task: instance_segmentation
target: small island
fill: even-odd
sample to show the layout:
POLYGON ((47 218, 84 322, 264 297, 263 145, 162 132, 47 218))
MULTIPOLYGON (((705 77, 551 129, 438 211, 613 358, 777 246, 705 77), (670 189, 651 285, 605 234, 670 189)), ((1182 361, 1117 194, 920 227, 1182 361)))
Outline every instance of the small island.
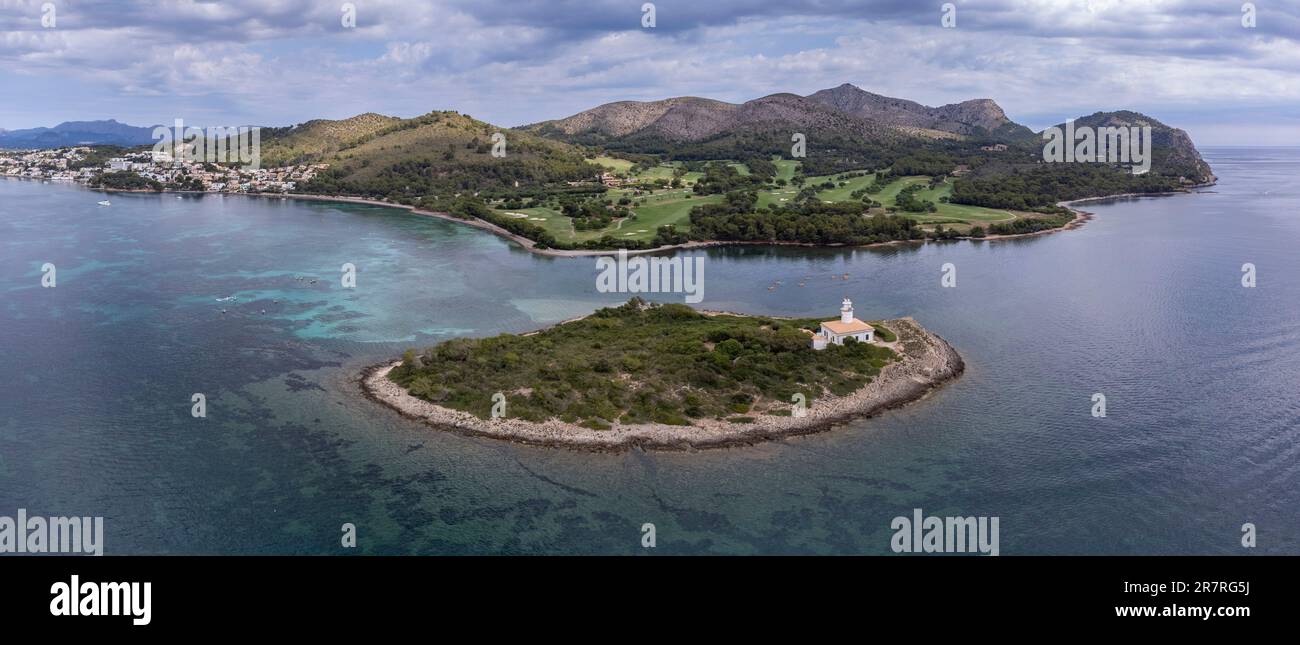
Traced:
POLYGON ((915 401, 964 372, 964 362, 950 345, 909 318, 864 322, 854 317, 851 302, 846 297, 837 320, 783 318, 700 311, 678 304, 650 304, 636 297, 622 306, 601 309, 586 317, 528 334, 452 340, 422 351, 409 350, 401 361, 369 368, 361 378, 364 394, 410 418, 467 434, 541 445, 591 450, 652 449, 698 449, 745 445, 826 430, 838 423, 871 415, 915 401))

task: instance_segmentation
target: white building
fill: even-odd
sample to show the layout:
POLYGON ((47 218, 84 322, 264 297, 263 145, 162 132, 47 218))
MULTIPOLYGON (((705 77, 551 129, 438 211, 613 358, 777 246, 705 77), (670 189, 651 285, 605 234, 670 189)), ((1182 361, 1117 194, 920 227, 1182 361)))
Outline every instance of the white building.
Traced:
POLYGON ((852 338, 860 342, 873 342, 875 330, 871 325, 855 318, 851 300, 846 297, 842 303, 840 319, 836 321, 829 321, 821 323, 820 332, 812 335, 811 345, 814 350, 825 350, 829 344, 843 345, 846 339, 852 338))

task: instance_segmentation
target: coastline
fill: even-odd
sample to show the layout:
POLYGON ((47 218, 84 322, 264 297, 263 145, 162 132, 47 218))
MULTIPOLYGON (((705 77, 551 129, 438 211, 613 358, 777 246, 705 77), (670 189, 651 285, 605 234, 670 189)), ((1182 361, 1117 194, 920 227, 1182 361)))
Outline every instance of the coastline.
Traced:
POLYGON ((1093 202, 1101 202, 1115 199, 1170 196, 1184 194, 1190 194, 1196 189, 1214 186, 1217 182, 1217 180, 1206 183, 1189 186, 1185 190, 1155 193, 1127 193, 1087 197, 1059 202, 1055 205, 1068 209, 1076 215, 1074 219, 1059 227, 1026 233, 1009 235, 992 235, 981 238, 963 238, 961 239, 995 241, 1037 236, 1072 230, 1080 227, 1094 218, 1095 213, 1076 208, 1076 205, 1093 202))
POLYGON ((635 448, 661 450, 695 450, 747 446, 767 441, 823 432, 855 419, 869 418, 923 399, 933 391, 963 374, 966 365, 952 346, 908 317, 884 322, 899 338, 893 345, 903 359, 886 365, 870 383, 846 397, 826 396, 813 401, 804 417, 761 415, 747 425, 712 419, 700 420, 690 427, 659 424, 624 425, 616 422, 607 430, 595 430, 556 420, 536 423, 515 419, 484 420, 466 412, 441 407, 411 395, 386 377, 401 361, 371 366, 363 371, 358 381, 363 396, 409 419, 418 421, 437 429, 531 445, 588 451, 615 452, 635 448))
MULTIPOLYGON (((512 241, 533 253, 556 257, 593 257, 617 255, 620 250, 573 250, 536 248, 534 241, 506 230, 494 224, 478 219, 462 219, 443 212, 427 211, 410 206, 356 197, 303 195, 292 194, 280 195, 267 195, 256 194, 245 196, 262 197, 282 197, 318 201, 354 203, 397 208, 419 215, 433 217, 486 230, 512 241)), ((1074 207, 1080 204, 1132 197, 1155 197, 1188 194, 1197 189, 1213 186, 1216 182, 1188 186, 1187 190, 1158 193, 1128 193, 1086 197, 1056 203, 1076 214, 1074 219, 1059 227, 1026 233, 1007 235, 989 235, 982 238, 963 237, 958 239, 972 241, 1000 241, 1038 236, 1077 229, 1093 219, 1095 213, 1074 207)), ((915 244, 924 245, 930 240, 895 240, 862 245, 842 244, 821 244, 797 242, 762 241, 699 240, 645 249, 626 250, 627 255, 640 255, 673 251, 738 246, 772 246, 810 248, 872 248, 915 244)))
MULTIPOLYGON (((206 195, 211 194, 270 199, 287 199, 369 205, 404 210, 416 215, 435 218, 477 228, 514 242, 529 252, 552 257, 595 257, 617 255, 620 249, 593 250, 537 248, 534 241, 479 218, 463 219, 444 212, 422 210, 413 206, 360 197, 316 195, 293 193, 278 194, 264 193, 212 193, 204 191, 188 191, 96 188, 75 184, 92 191, 111 193, 141 193, 206 195)), ((1080 204, 1132 197, 1155 197, 1188 194, 1195 190, 1215 185, 1217 180, 1201 184, 1192 185, 1181 191, 1154 193, 1129 193, 1085 197, 1056 203, 1076 214, 1074 219, 1059 227, 1011 235, 987 235, 983 238, 961 237, 956 239, 971 241, 1000 241, 1046 235, 1080 228, 1094 217, 1095 213, 1074 207, 1080 204)), ((627 255, 640 255, 675 251, 737 246, 775 246, 809 248, 870 248, 900 245, 925 245, 931 240, 895 240, 862 245, 842 244, 821 244, 797 242, 763 241, 700 240, 645 249, 627 249, 627 255)), ((14 177, 39 181, 49 181, 35 178, 14 177)))

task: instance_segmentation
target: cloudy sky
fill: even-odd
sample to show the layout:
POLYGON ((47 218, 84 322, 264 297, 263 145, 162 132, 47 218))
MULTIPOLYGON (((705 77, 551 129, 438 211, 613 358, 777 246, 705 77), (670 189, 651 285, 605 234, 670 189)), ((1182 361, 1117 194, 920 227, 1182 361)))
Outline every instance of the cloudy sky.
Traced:
POLYGON ((179 117, 194 125, 287 125, 315 118, 342 118, 369 111, 404 116, 451 108, 507 127, 561 117, 605 102, 694 95, 738 102, 777 92, 807 93, 848 82, 870 91, 936 105, 974 98, 994 98, 1014 120, 1036 128, 1100 110, 1135 109, 1188 130, 1200 145, 1300 145, 1300 0, 1257 0, 1254 29, 1243 27, 1243 2, 1231 0, 954 0, 956 27, 943 28, 943 0, 655 0, 655 27, 643 28, 643 0, 270 0, 172 1, 0 0, 0 129, 50 126, 65 120, 115 119, 138 125, 166 124, 179 117), (344 27, 345 5, 355 7, 356 28, 344 27))

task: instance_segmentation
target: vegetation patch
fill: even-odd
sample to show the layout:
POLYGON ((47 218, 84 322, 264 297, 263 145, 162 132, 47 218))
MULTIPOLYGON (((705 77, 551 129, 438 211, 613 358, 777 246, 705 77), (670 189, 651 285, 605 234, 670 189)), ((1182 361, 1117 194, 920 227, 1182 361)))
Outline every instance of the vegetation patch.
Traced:
POLYGON ((883 342, 890 343, 896 342, 898 339, 896 334, 882 324, 872 323, 872 327, 875 329, 877 339, 883 342))
POLYGON ((132 171, 120 171, 103 173, 92 179, 88 185, 92 187, 119 190, 139 190, 162 191, 164 187, 160 182, 142 176, 132 171))
POLYGON ((723 418, 736 423, 750 423, 757 413, 788 416, 794 394, 802 394, 809 403, 828 394, 846 396, 871 382, 885 365, 897 358, 890 349, 872 344, 851 342, 821 351, 811 350, 807 330, 818 327, 820 319, 790 320, 731 315, 706 315, 680 304, 650 305, 636 297, 620 307, 600 309, 587 318, 528 335, 508 334, 486 339, 455 339, 422 351, 410 350, 388 377, 412 395, 446 408, 468 412, 484 419, 490 418, 494 393, 505 395, 508 416, 534 422, 554 419, 603 430, 616 421, 626 424, 656 423, 689 426, 697 420, 723 418))

